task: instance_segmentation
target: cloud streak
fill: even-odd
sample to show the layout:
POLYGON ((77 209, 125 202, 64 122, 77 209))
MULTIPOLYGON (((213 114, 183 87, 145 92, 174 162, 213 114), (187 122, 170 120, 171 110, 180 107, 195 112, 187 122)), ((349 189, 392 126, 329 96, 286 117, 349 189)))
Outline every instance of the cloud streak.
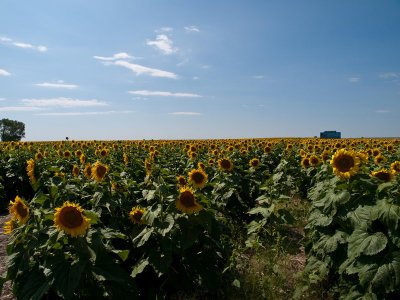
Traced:
POLYGON ((194 98, 198 98, 202 97, 201 95, 190 93, 176 93, 164 91, 157 91, 141 90, 137 90, 135 91, 129 91, 128 93, 135 95, 144 96, 151 96, 170 97, 177 97, 194 98))
POLYGON ((14 41, 13 39, 6 37, 0 37, 0 43, 13 46, 20 48, 29 49, 35 50, 41 52, 45 52, 48 50, 46 46, 41 46, 43 45, 36 46, 29 43, 24 42, 14 41))
POLYGON ((361 80, 360 79, 359 77, 349 77, 348 80, 349 82, 353 83, 357 83, 361 80))
POLYGON ((158 34, 160 35, 157 35, 155 40, 147 40, 146 44, 155 48, 162 52, 163 54, 168 55, 172 54, 178 51, 178 49, 173 46, 173 42, 167 35, 163 34, 158 34))
POLYGON ((187 33, 196 32, 200 32, 200 29, 199 31, 198 27, 191 25, 193 26, 185 26, 184 28, 187 33))
POLYGON ((136 58, 132 56, 127 53, 123 52, 119 52, 121 53, 117 53, 110 57, 98 56, 94 56, 92 57, 98 60, 105 61, 113 61, 123 59, 132 59, 136 58))
POLYGON ((61 81, 60 81, 56 83, 52 83, 46 82, 42 83, 34 84, 36 86, 48 88, 66 89, 74 89, 78 88, 78 85, 72 84, 66 84, 61 81))
POLYGON ((123 67, 128 69, 132 71, 137 75, 140 75, 145 74, 154 77, 162 77, 166 78, 177 79, 178 76, 174 73, 167 71, 162 70, 148 67, 136 64, 133 64, 125 61, 119 60, 112 63, 111 64, 123 67))
POLYGON ((383 79, 395 79, 400 78, 400 73, 392 72, 385 72, 387 73, 383 73, 379 74, 379 77, 383 79))
POLYGON ((60 98, 42 99, 23 99, 21 100, 24 105, 32 107, 62 107, 66 108, 75 107, 84 107, 103 106, 107 106, 108 104, 104 102, 102 102, 96 99, 86 100, 58 97, 60 98))
POLYGON ((3 69, 0 69, 0 76, 9 76, 12 74, 7 71, 3 69))
POLYGON ((197 112, 172 112, 167 114, 174 115, 183 115, 192 116, 197 115, 195 116, 199 115, 203 115, 201 113, 197 112))
POLYGON ((38 113, 34 115, 45 116, 84 116, 101 115, 120 114, 128 114, 136 112, 134 111, 96 111, 92 112, 56 112, 42 113, 38 113))

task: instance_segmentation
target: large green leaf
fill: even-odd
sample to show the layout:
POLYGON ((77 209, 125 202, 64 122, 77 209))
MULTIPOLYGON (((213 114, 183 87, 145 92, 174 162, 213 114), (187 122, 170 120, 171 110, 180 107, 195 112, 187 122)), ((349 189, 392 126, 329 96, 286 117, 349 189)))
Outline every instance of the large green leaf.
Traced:
POLYGON ((24 275, 22 289, 17 291, 16 295, 18 299, 23 300, 38 300, 42 299, 43 295, 48 291, 50 286, 49 282, 40 270, 34 269, 36 270, 31 270, 26 274, 26 278, 24 275))
POLYGON ((378 232, 371 234, 366 231, 362 229, 355 229, 351 235, 348 240, 348 255, 352 257, 357 257, 362 254, 369 255, 374 255, 380 252, 385 249, 388 241, 386 236, 382 232, 378 232))
POLYGON ((327 235, 323 235, 318 242, 314 245, 313 249, 318 253, 324 254, 334 252, 337 248, 339 244, 343 244, 347 242, 347 238, 348 236, 345 232, 341 231, 336 231, 334 235, 333 236, 327 235))
POLYGON ((133 268, 131 273, 131 277, 134 278, 139 274, 143 272, 146 267, 149 263, 148 259, 147 258, 139 261, 133 268))
POLYGON ((372 281, 372 286, 379 291, 380 290, 384 290, 387 294, 387 292, 400 291, 400 253, 394 253, 394 257, 393 257, 392 261, 382 265, 378 268, 374 277, 372 281))
POLYGON ((82 273, 85 267, 86 267, 87 261, 81 261, 79 260, 72 263, 66 260, 63 255, 59 255, 48 258, 45 263, 45 268, 44 273, 48 279, 51 283, 53 289, 55 290, 66 299, 70 299, 73 295, 81 279, 82 273))
POLYGON ((400 206, 389 202, 388 200, 384 199, 382 200, 377 201, 376 205, 374 208, 375 213, 379 219, 383 221, 387 227, 388 226, 392 231, 397 231, 400 218, 400 206))

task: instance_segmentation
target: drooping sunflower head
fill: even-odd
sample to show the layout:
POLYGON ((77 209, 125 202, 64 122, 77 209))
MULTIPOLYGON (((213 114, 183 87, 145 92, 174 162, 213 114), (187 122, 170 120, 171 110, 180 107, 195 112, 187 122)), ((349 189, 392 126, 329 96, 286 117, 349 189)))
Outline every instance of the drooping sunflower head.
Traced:
POLYGON ((78 165, 74 165, 72 169, 72 174, 75 178, 76 177, 79 175, 80 169, 78 165))
POLYGON ((12 233, 13 230, 18 226, 17 221, 15 218, 11 218, 11 219, 5 222, 3 226, 3 233, 7 235, 12 233))
POLYGON ((16 196, 14 202, 10 201, 9 211, 14 217, 16 219, 22 224, 25 224, 29 218, 29 208, 26 204, 23 199, 18 196, 16 196))
POLYGON ((133 208, 132 209, 129 213, 129 219, 130 219, 132 223, 137 224, 142 224, 144 223, 144 219, 143 221, 142 218, 145 212, 145 209, 139 206, 137 206, 133 208))
POLYGON ((354 151, 350 150, 340 149, 333 155, 330 162, 333 168, 333 172, 339 177, 343 179, 348 179, 357 173, 359 169, 360 163, 360 159, 354 151))
POLYGON ((177 179, 178 185, 182 187, 186 185, 186 179, 181 175, 177 177, 177 179))
POLYGON ((223 158, 218 160, 218 165, 219 169, 223 170, 224 171, 228 171, 226 172, 232 171, 234 167, 232 162, 227 158, 223 158))
POLYGON ((80 163, 83 164, 86 162, 86 158, 85 154, 81 154, 79 157, 80 163))
POLYGON ((190 183, 196 188, 202 189, 206 184, 208 180, 208 175, 201 169, 194 169, 188 173, 189 183, 190 183))
POLYGON ((249 166, 253 168, 255 168, 259 167, 260 163, 260 160, 258 158, 254 158, 249 161, 249 166))
POLYGON ((80 205, 67 201, 61 206, 55 209, 54 218, 54 223, 58 230, 63 231, 72 237, 76 237, 85 234, 87 230, 90 226, 90 219, 86 217, 83 213, 84 212, 80 205))
POLYGON ((301 165, 303 168, 307 168, 311 166, 310 161, 311 160, 307 157, 304 157, 301 161, 301 165))
POLYGON ((400 172, 400 161, 397 161, 393 162, 390 166, 391 170, 395 173, 399 174, 400 172))
POLYGON ((109 168, 107 165, 103 164, 99 161, 97 161, 92 167, 91 171, 91 175, 93 179, 94 179, 98 182, 100 182, 103 180, 109 169, 109 168))
POLYGON ((125 152, 123 155, 123 161, 125 165, 128 165, 129 163, 129 157, 125 152))
POLYGON ((380 169, 379 171, 375 171, 371 172, 371 174, 372 176, 377 178, 385 182, 390 182, 394 177, 395 176, 393 171, 392 170, 380 169))
POLYGON ((27 162, 27 166, 26 168, 27 174, 30 180, 30 182, 34 184, 36 182, 35 171, 35 163, 34 159, 29 159, 27 162))
POLYGON ((178 210, 185 213, 190 214, 201 211, 203 208, 196 200, 194 193, 195 192, 191 189, 186 187, 184 187, 180 189, 180 193, 176 202, 176 206, 178 210))
POLYGON ((320 158, 319 160, 318 156, 314 155, 311 155, 309 159, 310 165, 314 167, 318 166, 320 163, 320 158))
POLYGON ((84 169, 84 175, 88 178, 90 178, 88 179, 92 178, 92 167, 89 163, 87 164, 86 165, 84 169))
POLYGON ((35 160, 39 160, 43 159, 43 155, 40 151, 36 153, 35 156, 35 160))

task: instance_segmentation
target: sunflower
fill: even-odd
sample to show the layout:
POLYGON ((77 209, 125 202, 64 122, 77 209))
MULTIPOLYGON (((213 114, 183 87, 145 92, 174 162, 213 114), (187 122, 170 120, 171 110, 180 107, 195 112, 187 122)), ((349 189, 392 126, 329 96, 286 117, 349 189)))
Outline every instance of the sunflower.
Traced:
POLYGON ((72 174, 75 178, 76 177, 79 175, 80 169, 78 165, 74 165, 72 169, 72 174))
POLYGON ((91 178, 92 176, 92 167, 89 163, 87 164, 86 165, 84 169, 84 174, 87 178, 91 178))
POLYGON ((81 154, 79 157, 80 163, 83 164, 86 162, 86 158, 85 154, 81 154))
POLYGON ((125 152, 123 155, 123 161, 125 165, 128 165, 129 163, 129 157, 125 152))
POLYGON ((318 156, 314 155, 311 155, 309 159, 310 165, 314 167, 318 166, 320 163, 320 158, 319 160, 318 156))
POLYGON ((391 170, 380 169, 379 171, 375 171, 371 172, 371 175, 374 177, 378 178, 383 181, 388 182, 392 180, 393 180, 394 176, 394 172, 391 170))
POLYGON ((387 160, 382 154, 378 154, 380 155, 375 156, 374 161, 375 164, 379 165, 384 164, 387 160))
POLYGON ((35 161, 32 159, 31 159, 27 161, 27 165, 26 169, 28 177, 29 177, 30 181, 32 184, 36 183, 36 178, 34 173, 35 169, 35 161))
POLYGON ((97 182, 101 182, 104 178, 109 169, 109 167, 108 166, 103 164, 99 161, 97 161, 92 167, 91 172, 92 178, 96 180, 97 182))
POLYGON ((203 170, 205 170, 205 164, 201 162, 198 162, 198 167, 203 170))
POLYGON ((395 173, 400 173, 400 161, 396 161, 394 162, 390 165, 390 169, 395 173))
POLYGON ((177 177, 177 181, 179 185, 180 186, 182 187, 186 185, 186 179, 181 175, 177 177))
POLYGON ((152 165, 152 160, 146 158, 144 162, 146 173, 146 175, 150 175, 152 171, 153 163, 152 165))
POLYGON ((255 168, 257 168, 260 164, 260 162, 258 158, 254 158, 249 161, 249 166, 255 168))
POLYGON ((197 212, 198 212, 204 208, 197 202, 195 197, 194 192, 191 188, 184 187, 180 189, 180 193, 176 202, 176 206, 178 210, 185 213, 190 214, 197 212))
POLYGON ((145 211, 146 210, 140 207, 141 206, 137 206, 133 208, 132 209, 129 213, 129 219, 130 219, 132 223, 137 224, 143 224, 144 222, 144 220, 142 220, 142 216, 144 215, 145 211))
POLYGON ((303 168, 307 168, 310 167, 311 163, 310 165, 310 159, 308 157, 304 157, 301 161, 301 165, 303 168))
POLYGON ((43 154, 41 152, 37 152, 35 155, 35 160, 39 160, 43 159, 43 154))
POLYGON ((201 189, 205 186, 208 180, 208 175, 201 169, 194 169, 188 173, 189 182, 195 187, 201 189))
POLYGON ((330 158, 330 156, 329 151, 326 150, 322 152, 321 157, 322 161, 325 162, 330 158))
POLYGON ((15 218, 11 218, 11 219, 5 222, 3 226, 3 233, 7 235, 12 233, 12 232, 17 226, 17 220, 15 218))
POLYGON ((83 215, 83 209, 77 204, 67 201, 61 206, 55 209, 54 218, 54 223, 58 230, 63 231, 72 237, 74 237, 85 234, 87 230, 90 226, 90 219, 83 215))
POLYGON ((209 159, 208 162, 209 165, 212 166, 214 165, 214 160, 213 159, 209 159))
POLYGON ((233 164, 229 159, 225 158, 221 159, 219 159, 218 162, 218 166, 221 170, 226 171, 232 171, 234 166, 233 165, 233 164))
POLYGON ((18 196, 16 196, 14 202, 10 201, 9 213, 15 216, 13 217, 19 221, 19 223, 24 224, 26 223, 29 217, 29 208, 22 199, 18 196))
POLYGON ((360 159, 355 151, 351 151, 353 150, 348 151, 344 149, 339 149, 332 157, 330 163, 333 168, 333 172, 339 177, 343 179, 348 179, 357 173, 359 169, 360 163, 360 159))
POLYGON ((72 155, 70 151, 68 150, 66 150, 63 154, 64 157, 66 158, 70 158, 72 155))

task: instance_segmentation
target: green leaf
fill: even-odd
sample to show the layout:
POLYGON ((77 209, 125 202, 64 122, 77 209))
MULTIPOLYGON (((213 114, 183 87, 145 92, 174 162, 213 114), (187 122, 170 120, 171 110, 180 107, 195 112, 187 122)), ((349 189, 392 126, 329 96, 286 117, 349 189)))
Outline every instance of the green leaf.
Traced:
POLYGON ((383 289, 386 293, 391 292, 398 291, 400 284, 400 257, 398 251, 395 256, 391 262, 382 265, 378 268, 376 273, 372 281, 372 286, 378 290, 383 289))
POLYGON ((142 232, 132 240, 133 244, 139 247, 145 244, 150 237, 154 230, 154 228, 146 228, 148 227, 144 228, 142 232))
POLYGON ((42 299, 43 295, 49 290, 50 286, 49 281, 45 277, 41 271, 34 269, 36 270, 31 270, 26 274, 26 278, 24 275, 22 289, 18 291, 16 295, 18 299, 23 300, 38 300, 42 299))
POLYGON ((400 206, 389 202, 385 199, 381 200, 378 200, 374 209, 379 219, 381 219, 385 224, 388 227, 393 231, 397 231, 400 218, 400 206))
POLYGON ((97 224, 99 222, 100 218, 100 216, 96 213, 90 210, 85 210, 84 215, 90 219, 90 224, 97 224))
POLYGON ((252 209, 247 213, 251 215, 256 214, 261 214, 264 218, 268 219, 273 212, 275 207, 275 205, 273 204, 269 207, 257 207, 252 209))
POLYGON ((120 266, 109 254, 105 253, 101 253, 101 255, 97 255, 95 263, 93 267, 93 272, 97 275, 102 277, 106 280, 116 282, 122 283, 131 284, 131 279, 127 273, 120 266))
POLYGON ((65 298, 70 299, 73 295, 80 281, 84 268, 86 267, 87 261, 83 261, 79 260, 75 261, 71 264, 71 262, 66 260, 63 255, 59 255, 48 258, 45 262, 45 269, 44 273, 51 282, 52 288, 65 298))
POLYGON ((362 254, 369 255, 374 255, 380 252, 385 249, 388 241, 386 236, 382 232, 378 232, 371 234, 366 231, 362 229, 355 229, 351 235, 348 240, 348 255, 352 257, 357 257, 362 254))
POLYGON ((165 218, 165 219, 162 223, 160 227, 163 228, 160 231, 161 235, 164 236, 171 230, 174 225, 175 222, 173 216, 170 214, 168 214, 165 218))
POLYGON ((332 236, 327 235, 323 235, 318 242, 314 245, 313 249, 315 249, 317 253, 330 253, 334 252, 337 248, 339 244, 343 244, 346 243, 347 239, 347 235, 345 232, 341 231, 336 231, 334 235, 332 236))
POLYGON ((139 274, 143 272, 146 267, 149 263, 148 258, 140 260, 137 264, 136 264, 132 270, 131 277, 134 278, 139 274))
POLYGON ((237 287, 235 288, 240 288, 241 286, 240 281, 237 279, 236 279, 232 282, 232 286, 237 287))
POLYGON ((111 251, 115 253, 122 259, 120 260, 124 261, 128 258, 130 251, 131 250, 113 250, 111 251))

